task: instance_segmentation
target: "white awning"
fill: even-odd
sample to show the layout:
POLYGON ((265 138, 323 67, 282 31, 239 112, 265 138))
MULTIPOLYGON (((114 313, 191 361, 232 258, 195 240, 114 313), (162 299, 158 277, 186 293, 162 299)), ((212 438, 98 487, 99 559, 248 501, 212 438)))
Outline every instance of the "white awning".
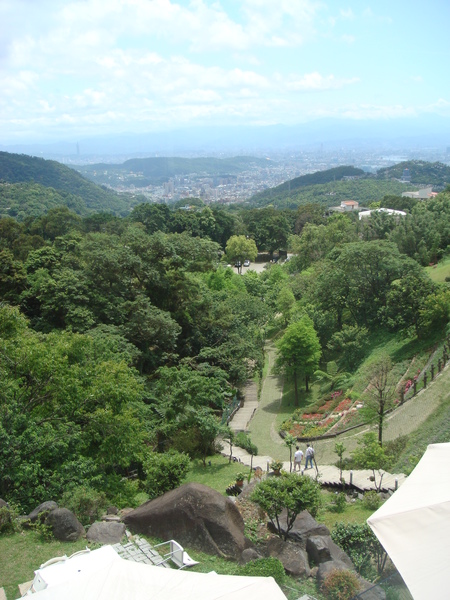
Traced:
MULTIPOLYGON (((49 587, 32 595, 38 600, 182 600, 285 600, 285 596, 273 578, 219 575, 215 573, 196 573, 183 570, 167 569, 117 558, 104 565, 97 564, 95 569, 88 567, 77 572, 72 569, 67 571, 68 578, 64 580, 64 563, 42 569, 41 574, 45 578, 45 571, 60 569, 54 584, 49 581, 49 587)), ((77 559, 84 558, 87 564, 100 549, 77 559)))
POLYGON ((450 590, 450 443, 430 445, 415 469, 398 490, 368 519, 368 523, 398 569, 415 600, 449 600, 450 590))

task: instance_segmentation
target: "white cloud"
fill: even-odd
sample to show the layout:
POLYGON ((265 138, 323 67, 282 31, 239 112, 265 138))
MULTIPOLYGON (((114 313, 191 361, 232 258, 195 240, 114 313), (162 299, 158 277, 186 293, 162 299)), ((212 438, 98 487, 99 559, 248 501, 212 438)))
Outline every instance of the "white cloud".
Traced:
POLYGON ((294 91, 318 91, 342 88, 344 86, 356 83, 360 80, 355 77, 347 79, 343 79, 335 78, 334 75, 323 76, 317 72, 316 72, 306 74, 300 78, 296 79, 293 79, 287 83, 287 89, 294 91))
POLYGON ((340 12, 341 17, 346 20, 354 20, 355 18, 355 14, 354 14, 352 9, 350 8, 346 8, 348 9, 341 9, 340 12))

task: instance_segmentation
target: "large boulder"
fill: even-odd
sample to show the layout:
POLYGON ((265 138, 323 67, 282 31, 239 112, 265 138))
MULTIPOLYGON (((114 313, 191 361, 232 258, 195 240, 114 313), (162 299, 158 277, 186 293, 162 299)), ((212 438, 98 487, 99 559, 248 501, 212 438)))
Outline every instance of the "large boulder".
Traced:
POLYGON ((56 539, 63 541, 76 541, 85 535, 85 529, 72 512, 65 508, 56 508, 49 513, 46 518, 45 524, 50 526, 56 539))
MULTIPOLYGON (((307 511, 302 511, 297 516, 291 529, 288 534, 288 538, 293 540, 295 543, 299 544, 304 548, 306 548, 306 543, 308 538, 315 535, 324 536, 322 535, 329 536, 330 532, 326 526, 317 522, 307 511)), ((279 517, 280 523, 286 523, 286 511, 284 508, 279 517)), ((278 533, 269 521, 268 528, 275 533, 278 533)), ((284 529, 281 530, 284 534, 284 529)))
POLYGON ((174 490, 168 492, 162 496, 147 502, 125 516, 123 520, 132 532, 160 538, 164 540, 174 539, 183 545, 203 551, 210 554, 235 558, 239 558, 243 550, 252 544, 244 537, 244 522, 240 513, 232 501, 218 492, 206 486, 195 483, 185 484, 174 490))
POLYGON ((0 508, 6 507, 9 508, 9 506, 7 502, 0 498, 0 508))
POLYGON ((37 507, 28 515, 27 519, 32 523, 36 522, 41 514, 44 513, 46 514, 58 508, 57 502, 52 501, 46 501, 37 507))
POLYGON ((307 555, 303 548, 294 543, 284 541, 279 538, 271 538, 266 545, 266 555, 270 557, 276 557, 282 562, 285 572, 294 577, 307 577, 310 573, 310 569, 307 555))
POLYGON ((328 561, 320 564, 317 573, 317 584, 319 589, 320 589, 325 579, 332 571, 337 570, 341 570, 354 571, 354 569, 349 568, 345 563, 338 561, 328 561))
POLYGON ((119 543, 125 534, 126 530, 125 524, 117 522, 94 522, 88 530, 86 536, 89 541, 104 544, 114 544, 119 543))

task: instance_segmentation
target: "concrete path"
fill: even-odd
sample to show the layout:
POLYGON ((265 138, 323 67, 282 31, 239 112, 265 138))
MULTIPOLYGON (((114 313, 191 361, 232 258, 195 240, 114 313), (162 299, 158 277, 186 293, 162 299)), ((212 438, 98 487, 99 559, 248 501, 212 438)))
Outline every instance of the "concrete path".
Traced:
MULTIPOLYGON (((238 447, 233 447, 233 456, 245 466, 259 467, 267 473, 273 457, 283 460, 283 468, 289 472, 291 463, 283 459, 289 452, 280 437, 276 428, 276 416, 280 408, 283 388, 282 378, 271 373, 275 357, 275 348, 269 344, 266 348, 269 366, 268 373, 263 382, 259 403, 257 399, 256 384, 249 381, 245 389, 245 400, 243 408, 239 409, 230 423, 230 427, 235 431, 245 431, 250 433, 252 441, 259 447, 260 455, 252 457, 244 450, 238 447)), ((412 433, 438 406, 450 396, 450 372, 449 363, 444 371, 436 377, 426 390, 423 390, 388 417, 385 424, 384 439, 391 440, 401 435, 412 433)), ((327 440, 319 440, 314 443, 316 461, 318 462, 318 475, 316 469, 305 470, 306 475, 317 477, 322 484, 337 485, 339 482, 339 470, 331 464, 337 460, 334 448, 336 439, 327 440)), ((357 489, 364 490, 376 489, 375 482, 371 481, 372 471, 343 471, 343 477, 346 483, 352 483, 357 489)), ((357 442, 369 429, 366 425, 359 429, 339 437, 346 447, 347 456, 357 447, 357 442)), ((405 479, 405 475, 384 473, 381 489, 396 489, 405 479)), ((229 446, 224 442, 223 455, 229 455, 229 446)))

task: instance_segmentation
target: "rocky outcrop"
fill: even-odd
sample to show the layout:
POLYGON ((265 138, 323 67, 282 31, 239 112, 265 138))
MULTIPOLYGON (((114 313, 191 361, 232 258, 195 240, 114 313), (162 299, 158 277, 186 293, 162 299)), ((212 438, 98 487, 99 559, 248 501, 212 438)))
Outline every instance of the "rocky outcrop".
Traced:
POLYGON ((75 541, 86 535, 84 528, 72 512, 65 508, 57 508, 48 513, 44 524, 51 526, 54 537, 61 541, 75 541))
POLYGON ((126 528, 123 523, 115 522, 94 522, 88 530, 86 536, 89 541, 104 544, 115 544, 120 542, 125 534, 126 528))
POLYGON ((28 515, 27 519, 32 523, 36 522, 40 515, 44 516, 44 514, 48 513, 58 508, 57 502, 52 501, 47 501, 42 503, 37 507, 28 515))
POLYGON ((323 536, 312 536, 308 538, 306 545, 306 550, 311 562, 317 565, 331 561, 338 561, 346 565, 346 567, 353 570, 354 566, 351 560, 345 552, 338 546, 334 543, 329 535, 323 536))
MULTIPOLYGON (((304 548, 306 548, 306 543, 309 537, 317 535, 320 536, 329 536, 330 532, 326 526, 317 522, 307 511, 302 511, 296 518, 293 526, 287 537, 304 548)), ((279 519, 280 523, 286 523, 286 512, 284 509, 280 515, 279 519)), ((275 533, 277 533, 270 522, 268 524, 268 528, 275 533)), ((284 534, 284 529, 281 530, 284 534)))
POLYGON ((266 547, 266 555, 270 557, 276 557, 282 562, 285 572, 294 577, 302 577, 309 576, 310 570, 307 553, 300 546, 291 542, 286 542, 279 538, 273 538, 268 541, 266 547))
POLYGON ((164 540, 174 539, 185 546, 194 548, 208 553, 237 559, 245 548, 252 544, 244 537, 244 522, 240 513, 232 501, 209 487, 199 484, 193 483, 184 485, 142 505, 124 517, 124 522, 133 533, 139 533, 160 538, 164 540))

